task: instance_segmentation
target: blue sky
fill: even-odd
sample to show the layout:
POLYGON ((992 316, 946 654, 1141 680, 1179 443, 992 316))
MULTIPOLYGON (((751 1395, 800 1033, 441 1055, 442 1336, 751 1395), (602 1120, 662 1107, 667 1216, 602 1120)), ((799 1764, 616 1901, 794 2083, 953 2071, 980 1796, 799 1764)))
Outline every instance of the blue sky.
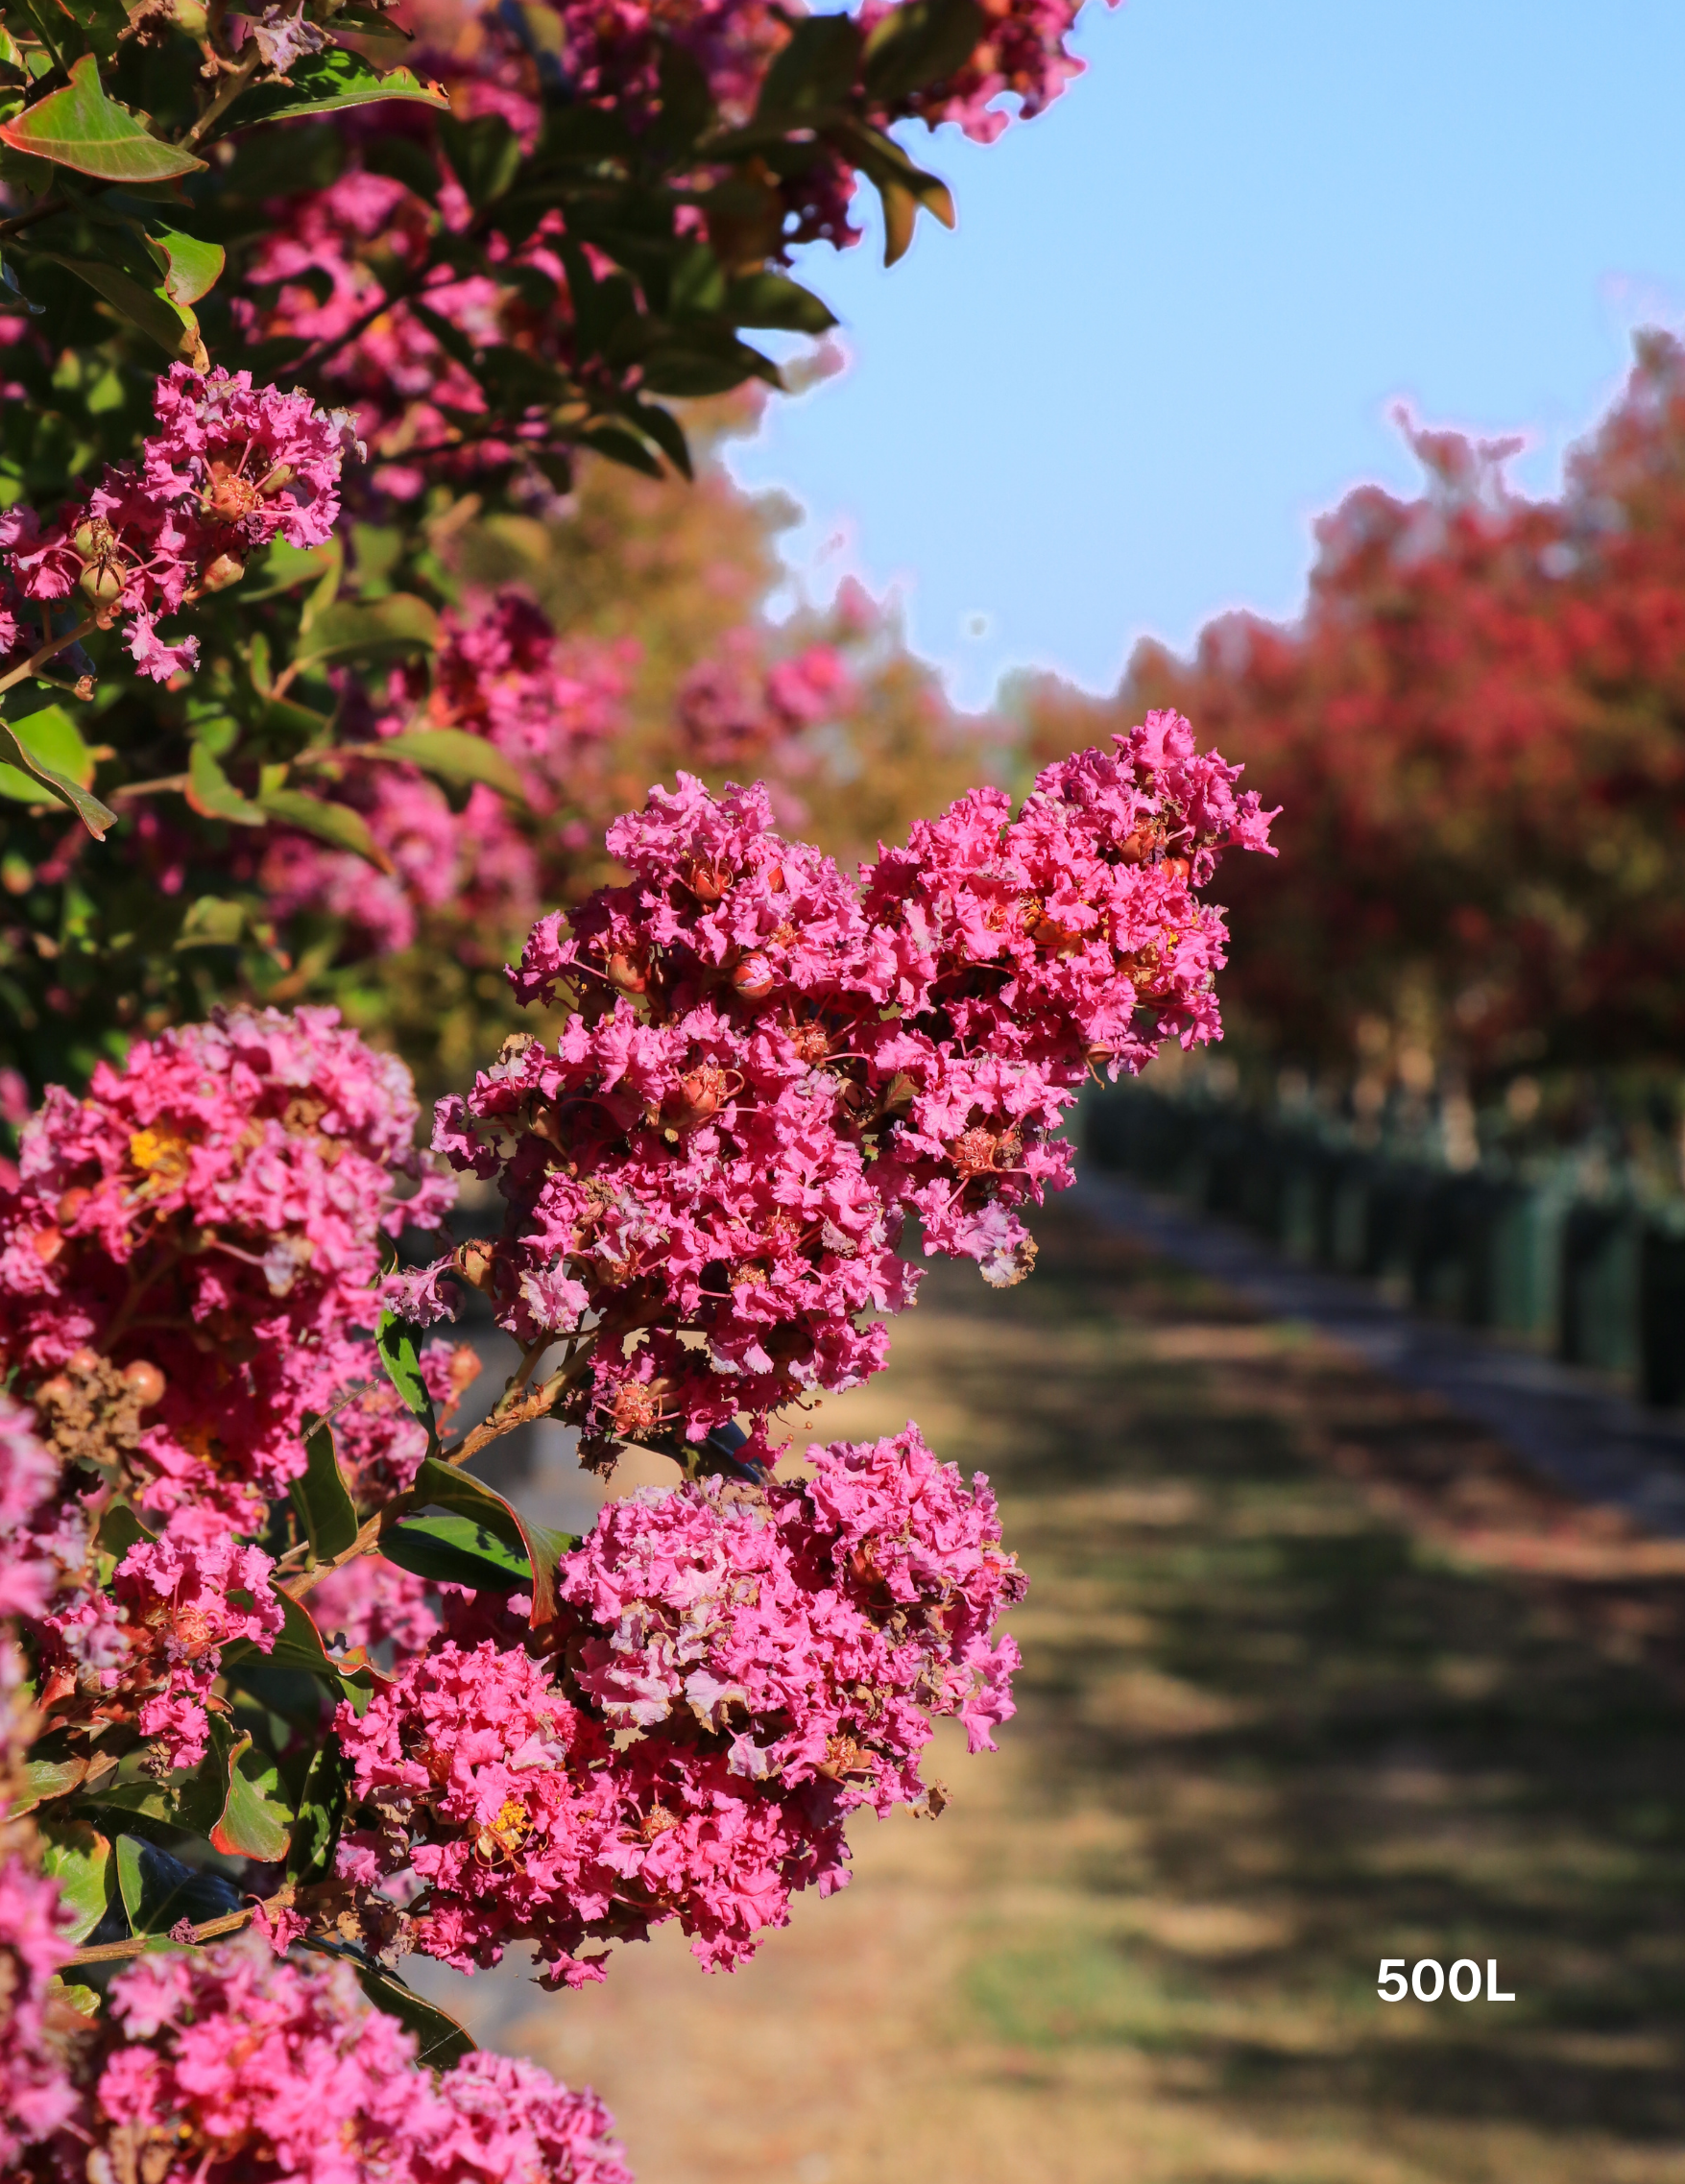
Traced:
POLYGON ((1635 324, 1685 323, 1685 6, 1671 0, 1130 0, 1114 13, 1090 0, 1076 40, 1091 69, 1046 115, 986 149, 917 131, 908 141, 955 189, 959 232, 924 223, 910 256, 886 274, 876 236, 845 256, 814 251, 800 270, 842 319, 849 370, 795 401, 773 401, 764 430, 731 458, 742 483, 785 488, 808 514, 786 543, 799 583, 823 599, 845 570, 901 594, 914 648, 942 664, 960 703, 983 704, 1003 669, 1051 665, 1093 689, 1110 688, 1141 634, 1186 645, 1208 616, 1235 605, 1288 615, 1301 597, 1314 516, 1364 477, 1408 490, 1416 472, 1390 419, 1402 399, 1427 421, 1530 436, 1512 475, 1530 492, 1553 487, 1563 452, 1619 388, 1635 324))

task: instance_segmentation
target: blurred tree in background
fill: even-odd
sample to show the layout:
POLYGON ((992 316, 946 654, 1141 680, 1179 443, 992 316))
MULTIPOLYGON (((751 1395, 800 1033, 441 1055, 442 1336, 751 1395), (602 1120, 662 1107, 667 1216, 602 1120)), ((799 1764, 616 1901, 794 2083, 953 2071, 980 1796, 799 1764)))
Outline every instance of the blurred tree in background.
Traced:
POLYGON ((1529 502, 1508 488, 1503 467, 1517 445, 1406 427, 1427 472, 1420 496, 1404 502, 1372 486, 1354 491, 1322 524, 1304 615, 1288 628, 1237 612, 1207 627, 1191 660, 1143 643, 1115 699, 1094 702, 1050 680, 1022 684, 1011 698, 1028 758, 1039 764, 1164 704, 1183 708, 1286 816, 1279 868, 1224 873, 1235 922, 1232 1029, 1260 1055, 1346 1087, 1466 1085, 1479 1101, 1523 1081, 1517 1110, 1528 1111, 1534 1080, 1625 1072, 1632 1081, 1674 1075, 1685 1027, 1685 351, 1672 336, 1646 334, 1622 398, 1570 460, 1560 498, 1529 502))

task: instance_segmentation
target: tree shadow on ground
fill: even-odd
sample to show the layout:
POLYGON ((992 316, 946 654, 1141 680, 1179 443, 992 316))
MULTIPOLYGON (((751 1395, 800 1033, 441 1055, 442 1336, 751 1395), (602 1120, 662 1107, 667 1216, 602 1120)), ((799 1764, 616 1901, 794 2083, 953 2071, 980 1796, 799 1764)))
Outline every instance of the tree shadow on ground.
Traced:
POLYGON ((1312 1452, 1361 1440, 1371 1466, 1454 1475, 1470 1428, 1373 1381, 1075 1219, 1045 1217, 1036 1277, 1002 1300, 939 1271, 931 1293, 964 1332, 944 1355, 955 1398, 984 1428, 974 1458, 992 1474, 1035 1590, 1025 1613, 1019 1740, 1064 1894, 1054 1908, 1005 1909, 978 1933, 968 2007, 990 2035, 1023 2053, 1123 2045, 1150 2057, 1167 2086, 1264 2108, 1312 2105, 1605 2133, 1638 2144, 1685 2134, 1685 1743, 1676 1698, 1649 1668, 1612 1658, 1596 1632, 1513 1572, 1476 1566, 1381 1511, 1312 1452), (1496 1960, 1513 2003, 1382 2004, 1375 1981, 1381 1957, 1496 1960))

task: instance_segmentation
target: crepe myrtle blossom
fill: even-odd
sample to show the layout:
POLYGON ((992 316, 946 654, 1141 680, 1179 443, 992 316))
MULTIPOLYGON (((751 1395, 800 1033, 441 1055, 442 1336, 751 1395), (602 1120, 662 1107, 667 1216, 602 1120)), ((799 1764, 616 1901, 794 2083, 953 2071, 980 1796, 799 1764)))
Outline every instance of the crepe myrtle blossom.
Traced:
POLYGON ((40 1870, 39 1845, 30 1822, 6 1816, 21 1786, 28 1740, 39 1724, 30 1702, 29 1669, 18 1648, 0 1631, 0 2159, 10 2175, 28 2145, 60 2128, 76 2104, 64 2055, 52 2034, 55 2006, 49 1986, 64 1956, 70 1918, 56 1882, 40 1870))
POLYGON ((408 1225, 436 1228, 454 1192, 446 1179, 423 1170, 410 1141, 417 1111, 407 1070, 339 1024, 335 1010, 233 1010, 132 1045, 121 1068, 101 1062, 83 1100, 54 1087, 21 1137, 16 1188, 0 1193, 0 1358, 62 1458, 78 1461, 160 1515, 195 1501, 218 1506, 241 1528, 260 1524, 264 1503, 304 1467, 299 1420, 378 1370, 368 1338, 383 1242, 408 1225))
POLYGON ((365 2000, 348 1962, 278 1960, 260 1938, 249 1935, 215 1947, 148 1954, 111 1981, 108 2016, 80 2063, 80 2106, 53 2145, 73 2173, 106 2184, 144 2177, 148 2184, 222 2184, 271 2173, 302 2184, 632 2184, 606 2110, 590 2092, 571 2093, 531 2063, 475 2052, 434 2075, 417 2068, 416 2037, 365 2000))
POLYGON ((1137 1071, 1169 1036, 1191 1045, 1220 1034, 1214 984, 1227 938, 1221 911, 1200 898, 1224 847, 1266 851, 1269 817, 1216 755, 1200 755, 1187 721, 1162 712, 1113 743, 1045 769, 1017 815, 1003 791, 976 789, 849 882, 827 856, 775 834, 764 790, 730 788, 718 801, 688 775, 609 829, 608 846, 634 877, 534 926, 513 981, 520 1001, 571 1005, 555 1046, 518 1035, 469 1093, 438 1104, 433 1146, 458 1167, 497 1182, 508 1208, 500 1236, 389 1284, 394 1308, 421 1322, 448 1310, 450 1271, 486 1292, 500 1322, 526 1346, 570 1339, 571 1377, 559 1401, 596 1461, 621 1440, 696 1440, 745 1415, 758 1435, 770 1412, 813 1391, 853 1386, 883 1363, 886 1331, 862 1319, 907 1304, 918 1277, 896 1251, 909 1214, 922 1225, 925 1252, 973 1258, 995 1284, 1021 1279, 1034 1252, 1016 1209, 1071 1181, 1071 1148, 1054 1134, 1092 1071, 1137 1071))
POLYGON ((297 547, 320 546, 329 539, 338 516, 341 465, 359 445, 345 418, 319 410, 306 395, 254 388, 249 372, 201 373, 178 363, 157 385, 155 396, 156 432, 144 442, 137 463, 108 466, 99 483, 44 525, 33 509, 21 505, 0 516, 0 560, 23 599, 49 604, 66 600, 104 629, 127 622, 127 646, 139 672, 158 682, 198 663, 197 638, 165 639, 157 634, 157 619, 239 580, 252 554, 278 538, 297 547))
POLYGON ((338 1851, 341 1878, 373 1898, 397 1885, 409 1943, 464 1969, 495 1961, 507 1945, 534 1943, 553 1983, 601 1978, 601 1944, 676 1916, 706 1969, 740 1963, 805 1885, 826 1893, 847 1880, 843 1817, 855 1807, 940 1809, 918 1770, 932 1715, 959 1716, 974 1749, 993 1748, 991 1726, 1008 1716, 1016 1646, 991 1629, 1023 1592, 985 1479, 968 1486, 909 1429, 891 1441, 811 1450, 812 1480, 732 1488, 715 1479, 612 1501, 560 1570, 561 1620, 544 1634, 550 1664, 510 1643, 519 1625, 471 1643, 453 1607, 424 1653, 403 1664, 360 1716, 344 1705, 335 1726, 351 1771, 354 1815, 338 1851))

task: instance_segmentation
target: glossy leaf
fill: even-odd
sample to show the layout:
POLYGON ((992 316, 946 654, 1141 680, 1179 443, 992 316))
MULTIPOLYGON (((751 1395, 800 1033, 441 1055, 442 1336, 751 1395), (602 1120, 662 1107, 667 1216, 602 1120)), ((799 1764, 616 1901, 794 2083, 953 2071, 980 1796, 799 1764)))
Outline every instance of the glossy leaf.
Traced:
POLYGON ((278 1769, 274 1760, 256 1749, 249 1733, 241 1732, 231 1751, 227 1802, 218 1823, 210 1830, 210 1842, 220 1851, 272 1862, 281 1860, 289 1847, 294 1814, 281 1794, 278 1769))
POLYGON ((414 1331, 390 1311, 383 1309, 376 1330, 376 1348, 386 1373, 405 1408, 425 1428, 430 1455, 438 1450, 438 1432, 432 1399, 421 1374, 414 1331))
POLYGON ((371 2003, 404 2025, 418 2038, 418 2062, 432 2070, 444 2069, 477 2051, 473 2038, 457 2020, 415 1992, 384 1968, 352 1958, 359 1981, 371 2003))
POLYGON ((71 1916, 62 1938, 79 1945, 97 1927, 117 1895, 117 1870, 110 1840, 84 1820, 48 1820, 40 1824, 41 1871, 58 1884, 61 1904, 71 1916))
POLYGON ((290 1483, 290 1498, 307 1535, 315 1561, 330 1561, 353 1544, 359 1527, 354 1506, 337 1461, 331 1428, 325 1421, 311 1425, 306 1418, 305 1446, 307 1464, 305 1472, 290 1483))
MULTIPOLYGON (((36 757, 84 790, 91 788, 95 765, 76 721, 59 706, 48 706, 12 725, 26 732, 36 757)), ((0 764, 0 796, 31 804, 43 802, 39 780, 14 766, 0 764)))
POLYGON ((514 1553, 524 1556, 532 1574, 531 1625, 536 1628, 553 1620, 556 1612, 555 1577, 560 1555, 576 1543, 570 1535, 557 1534, 526 1522, 511 1504, 482 1481, 458 1469, 431 1457, 421 1465, 411 1490, 418 1507, 430 1502, 481 1525, 514 1553))
POLYGON ((316 1748, 304 1776, 285 1864, 286 1878, 301 1885, 323 1878, 331 1871, 334 1852, 343 1820, 349 1773, 337 1738, 329 1734, 316 1748))
POLYGON ((88 1762, 81 1757, 60 1760, 28 1761, 23 1767, 20 1794, 4 1807, 7 1816, 19 1816, 34 1810, 40 1804, 67 1794, 79 1785, 88 1770, 88 1762))
POLYGON ((235 825, 262 827, 268 823, 264 808, 238 791, 203 741, 195 741, 190 750, 185 796, 188 806, 203 817, 220 819, 235 825))
POLYGON ((0 721, 0 762, 10 761, 15 770, 39 782, 47 795, 71 806, 93 838, 102 841, 117 816, 76 780, 60 771, 48 754, 62 746, 62 724, 74 730, 74 725, 59 707, 50 707, 16 721, 0 721))
POLYGON ((288 70, 290 84, 262 85, 243 94, 229 109, 222 132, 229 134, 263 124, 390 100, 415 101, 445 110, 449 103, 439 85, 423 82, 405 66, 380 73, 370 61, 343 47, 336 46, 295 61, 288 70))
POLYGON ((258 802, 262 812, 269 818, 294 827, 336 847, 360 856, 380 871, 389 874, 395 869, 390 855, 375 840, 362 815, 349 806, 321 799, 301 790, 277 788, 261 790, 258 802))
POLYGON ((410 729, 364 748, 366 756, 408 761, 447 781, 486 784, 512 798, 525 802, 527 790, 518 768, 507 755, 485 738, 458 729, 410 729))
POLYGON ((246 1661, 265 1661, 274 1667, 301 1669, 337 1688, 341 1680, 339 1668, 327 1656, 320 1631, 301 1603, 277 1586, 276 1592, 283 1610, 283 1628, 267 1655, 248 1640, 241 1640, 223 1648, 224 1665, 234 1666, 246 1661))
POLYGON ((158 288, 146 286, 119 268, 102 260, 75 258, 51 253, 53 260, 84 281, 160 348, 166 355, 205 370, 208 363, 196 317, 158 288))
POLYGON ((434 1583, 457 1584, 489 1591, 529 1590, 533 1570, 524 1552, 516 1550, 476 1518, 460 1515, 443 1515, 408 1519, 382 1531, 379 1548, 387 1560, 434 1583))
POLYGON ((69 84, 32 106, 12 121, 0 126, 0 139, 18 151, 108 182, 150 182, 204 171, 206 163, 180 148, 159 142, 129 108, 108 98, 100 83, 97 60, 84 54, 71 65, 69 84))
POLYGON ((194 1908, 191 1888, 183 1881, 178 1860, 157 1856, 155 1846, 132 1835, 119 1836, 114 1851, 119 1891, 132 1932, 138 1934, 165 1932, 182 1918, 192 1918, 194 1908))
POLYGON ((186 308, 202 300, 220 278, 227 260, 223 247, 164 226, 149 225, 149 239, 164 260, 163 294, 174 303, 186 308))

